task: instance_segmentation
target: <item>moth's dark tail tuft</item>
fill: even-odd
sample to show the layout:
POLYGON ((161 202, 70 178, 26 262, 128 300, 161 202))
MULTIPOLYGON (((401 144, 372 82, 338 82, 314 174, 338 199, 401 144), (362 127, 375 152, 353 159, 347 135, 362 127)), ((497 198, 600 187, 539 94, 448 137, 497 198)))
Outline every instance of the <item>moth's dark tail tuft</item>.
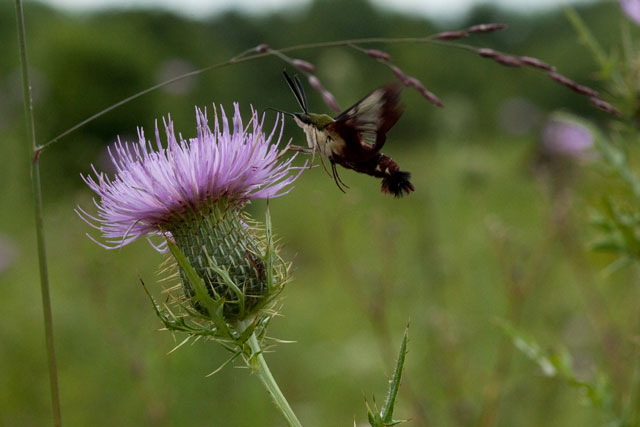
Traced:
POLYGON ((400 171, 398 170, 383 178, 382 183, 381 191, 386 194, 393 194, 395 198, 400 198, 405 194, 409 194, 415 190, 413 184, 409 181, 411 176, 409 172, 400 171))

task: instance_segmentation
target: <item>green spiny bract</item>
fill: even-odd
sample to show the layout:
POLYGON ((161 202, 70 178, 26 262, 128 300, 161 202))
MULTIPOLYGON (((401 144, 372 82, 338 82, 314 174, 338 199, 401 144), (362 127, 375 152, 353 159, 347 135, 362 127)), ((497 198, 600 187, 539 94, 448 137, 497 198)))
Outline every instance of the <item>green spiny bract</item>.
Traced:
MULTIPOLYGON (((188 220, 179 222, 177 226, 169 230, 174 241, 205 285, 208 296, 217 302, 222 302, 222 315, 226 321, 231 322, 245 319, 274 298, 286 280, 287 269, 281 259, 276 256, 269 228, 264 229, 252 221, 239 209, 224 207, 224 203, 220 203, 210 212, 203 213, 191 212, 188 220)), ((207 308, 195 298, 194 286, 183 268, 178 263, 178 269, 184 297, 192 307, 205 317, 209 316, 207 308)))

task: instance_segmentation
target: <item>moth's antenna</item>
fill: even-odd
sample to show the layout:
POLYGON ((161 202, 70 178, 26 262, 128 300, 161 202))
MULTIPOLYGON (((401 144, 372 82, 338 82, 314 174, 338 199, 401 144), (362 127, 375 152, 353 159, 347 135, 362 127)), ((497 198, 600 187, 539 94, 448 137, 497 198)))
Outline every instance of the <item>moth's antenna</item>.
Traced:
POLYGON ((294 75, 294 79, 297 86, 302 97, 304 105, 303 111, 308 114, 308 106, 306 94, 304 90, 304 88, 298 75, 294 75))
POLYGON ((287 83, 297 100, 297 101, 304 112, 308 115, 308 110, 306 104, 306 100, 303 93, 301 95, 299 88, 285 71, 283 71, 283 74, 287 83))

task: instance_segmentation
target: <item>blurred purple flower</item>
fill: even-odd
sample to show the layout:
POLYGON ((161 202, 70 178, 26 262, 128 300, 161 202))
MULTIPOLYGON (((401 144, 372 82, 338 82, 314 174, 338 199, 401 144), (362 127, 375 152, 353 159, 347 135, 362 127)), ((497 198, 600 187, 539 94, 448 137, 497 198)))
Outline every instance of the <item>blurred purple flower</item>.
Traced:
POLYGON ((292 166, 293 157, 283 161, 278 146, 282 137, 284 119, 277 122, 268 136, 263 133, 264 115, 261 120, 254 110, 248 126, 244 127, 237 102, 231 130, 223 108, 221 127, 214 109, 214 132, 208 127, 206 113, 197 109, 197 137, 185 141, 180 134, 177 140, 170 118, 164 122, 167 139, 167 148, 162 147, 157 122, 155 132, 155 151, 152 142, 146 140, 142 129, 138 130, 139 138, 138 143, 117 142, 109 154, 117 170, 113 180, 92 167, 95 176, 81 177, 101 199, 94 202, 99 210, 96 218, 78 206, 75 211, 87 222, 101 232, 107 244, 97 243, 108 249, 120 248, 145 235, 165 233, 192 212, 211 211, 219 201, 240 206, 252 199, 278 197, 292 190, 291 184, 300 175, 291 173, 298 168, 292 166))
POLYGON ((619 0, 622 11, 633 21, 638 25, 640 25, 640 0, 619 0))
POLYGON ((590 130, 580 124, 569 120, 558 118, 553 118, 547 122, 542 131, 542 148, 545 153, 554 156, 560 156, 577 160, 584 160, 590 157, 590 149, 594 143, 594 137, 590 130))

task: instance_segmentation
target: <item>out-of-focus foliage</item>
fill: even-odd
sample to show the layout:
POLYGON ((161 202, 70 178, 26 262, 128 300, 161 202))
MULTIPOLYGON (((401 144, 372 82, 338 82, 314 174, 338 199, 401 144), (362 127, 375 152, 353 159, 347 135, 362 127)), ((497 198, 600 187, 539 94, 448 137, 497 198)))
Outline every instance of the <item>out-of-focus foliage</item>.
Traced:
MULTIPOLYGON (((391 53, 395 62, 441 97, 447 108, 437 110, 413 91, 404 91, 405 114, 391 132, 384 151, 412 174, 417 192, 399 201, 382 195, 375 179, 346 171, 341 176, 351 187, 344 196, 320 168, 305 172, 292 193, 269 204, 274 227, 294 265, 295 279, 285 291, 283 317, 273 320, 273 336, 298 342, 265 354, 281 386, 304 425, 348 425, 352 420, 367 421, 362 392, 381 394, 380 375, 392 367, 402 329, 411 318, 411 337, 394 414, 418 425, 599 426, 608 419, 600 410, 580 404, 580 390, 537 374, 492 321, 499 317, 536 340, 539 359, 565 351, 572 355, 570 377, 584 384, 598 384, 598 372, 607 372, 607 385, 617 397, 639 383, 630 375, 637 361, 638 292, 636 270, 601 271, 619 256, 585 251, 595 236, 587 214, 612 183, 596 171, 573 163, 540 167, 534 154, 543 120, 552 109, 567 109, 602 125, 608 118, 574 93, 531 70, 506 68, 467 52, 427 45, 375 46, 391 53)), ((283 62, 270 58, 208 73, 147 95, 103 117, 60 141, 43 154, 45 209, 63 414, 66 425, 266 425, 280 425, 281 418, 256 380, 246 372, 228 368, 210 378, 203 378, 229 356, 202 342, 165 354, 184 338, 155 331, 160 325, 137 279, 140 273, 158 301, 163 301, 156 273, 161 257, 142 241, 122 250, 106 252, 83 235, 91 229, 72 213, 74 205, 91 206, 90 196, 79 177, 93 163, 107 164, 102 150, 119 135, 129 139, 141 125, 149 135, 155 119, 171 112, 177 130, 193 128, 194 105, 242 103, 291 110, 298 108, 281 77, 283 62)), ((193 22, 164 12, 146 11, 67 15, 34 3, 26 5, 27 27, 36 101, 36 134, 41 144, 107 105, 178 73, 220 62, 261 42, 276 48, 301 43, 365 36, 414 36, 484 22, 506 22, 510 29, 470 39, 469 43, 545 60, 576 81, 601 89, 597 64, 579 42, 561 10, 525 17, 487 8, 476 9, 460 23, 451 26, 376 10, 363 1, 323 0, 304 8, 259 18, 232 13, 193 22)), ((0 159, 0 290, 0 425, 44 425, 50 418, 40 305, 30 204, 19 78, 11 1, 0 3, 0 45, 9 47, 0 64, 0 159)), ((388 69, 348 49, 322 49, 295 54, 316 64, 322 81, 344 107, 393 77, 388 69)), ((577 11, 604 47, 616 38, 621 15, 616 3, 596 3, 577 11)), ((301 130, 289 124, 285 135, 303 144, 301 130)), ((313 110, 326 111, 316 92, 308 91, 313 110)), ((616 185, 615 196, 629 194, 616 185)), ((251 206, 261 215, 265 205, 251 206)))
MULTIPOLYGON (((321 0, 306 8, 260 17, 248 17, 232 12, 194 22, 160 11, 109 11, 88 15, 64 14, 36 3, 26 5, 28 39, 34 78, 38 140, 45 142, 93 113, 134 93, 177 74, 226 60, 245 49, 265 42, 275 48, 310 42, 372 36, 387 37, 422 36, 451 27, 424 19, 376 10, 364 0, 337 1, 321 0)), ((448 108, 439 111, 424 103, 418 94, 408 91, 404 97, 408 107, 403 122, 396 131, 400 141, 410 141, 410 130, 418 126, 431 137, 453 134, 464 142, 495 132, 500 104, 513 97, 523 97, 541 111, 562 107, 594 116, 598 114, 584 99, 530 70, 510 69, 454 49, 424 45, 380 46, 390 52, 398 65, 422 81, 442 98, 448 108)), ((282 62, 269 58, 201 75, 147 95, 108 114, 71 135, 48 154, 57 166, 45 166, 45 178, 64 181, 61 190, 77 180, 78 173, 87 171, 86 157, 94 157, 118 135, 131 137, 138 126, 150 127, 155 119, 171 112, 178 125, 191 120, 193 105, 229 104, 234 100, 260 108, 273 107, 291 110, 297 108, 281 78, 282 62)), ((559 11, 524 17, 489 8, 477 8, 455 27, 462 27, 481 22, 507 22, 511 28, 495 34, 475 37, 469 43, 515 53, 539 57, 558 66, 560 71, 578 81, 598 86, 593 80, 593 64, 588 55, 570 54, 578 49, 572 30, 559 11)), ((394 79, 389 70, 350 50, 343 48, 306 51, 295 54, 318 65, 320 77, 345 108, 373 88, 394 79)), ((0 125, 4 129, 22 126, 17 55, 5 55, 0 68, 0 87, 5 95, 0 109, 4 114, 0 125)), ((613 21, 620 12, 609 6, 597 4, 584 11, 584 16, 594 32, 605 41, 615 33, 605 23, 613 21)), ((16 46, 14 13, 9 2, 0 5, 0 46, 16 46)), ((325 111, 324 103, 310 90, 310 103, 316 110, 325 111)))

